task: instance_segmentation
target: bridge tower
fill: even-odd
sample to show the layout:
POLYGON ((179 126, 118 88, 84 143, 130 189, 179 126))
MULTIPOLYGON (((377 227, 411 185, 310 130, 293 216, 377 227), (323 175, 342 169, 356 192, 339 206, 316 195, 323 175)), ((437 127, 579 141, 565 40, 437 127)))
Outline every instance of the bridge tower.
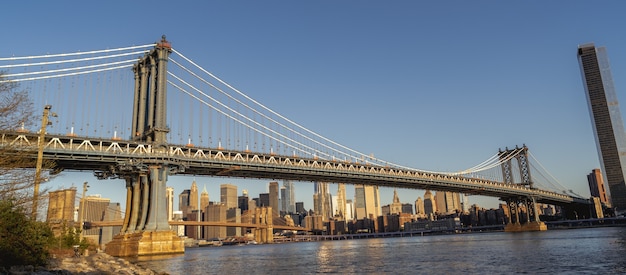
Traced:
MULTIPOLYGON (((165 157, 120 163, 115 167, 111 169, 112 174, 126 181, 127 196, 126 203, 127 207, 121 232, 106 246, 106 253, 115 256, 131 256, 178 253, 184 253, 184 241, 171 230, 168 223, 166 205, 166 184, 168 176, 184 169, 183 166, 169 160, 165 157)), ((169 131, 166 121, 167 78, 166 80, 168 59, 171 52, 171 45, 163 36, 161 41, 134 66, 135 81, 132 126, 133 140, 148 144, 152 153, 166 155, 168 149, 166 136, 169 131)))
MULTIPOLYGON (((505 231, 509 232, 530 231, 542 231, 547 230, 546 225, 540 221, 536 198, 532 197, 526 197, 519 196, 515 197, 500 198, 506 202, 509 210, 508 221, 505 231), (524 210, 525 216, 522 216, 522 210, 524 210)), ((528 158, 528 148, 524 144, 522 148, 517 147, 514 149, 499 150, 499 157, 501 164, 503 179, 504 184, 517 184, 533 189, 533 184, 530 171, 530 164, 528 158), (513 158, 517 161, 519 173, 520 183, 515 183, 512 163, 513 158)))

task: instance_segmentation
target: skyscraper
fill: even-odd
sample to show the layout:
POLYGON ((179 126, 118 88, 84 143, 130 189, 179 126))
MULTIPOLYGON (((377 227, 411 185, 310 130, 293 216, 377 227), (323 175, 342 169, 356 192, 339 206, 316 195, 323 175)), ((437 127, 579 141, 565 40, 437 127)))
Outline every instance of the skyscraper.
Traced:
POLYGON ((435 194, 435 199, 437 212, 444 214, 453 213, 457 211, 461 211, 460 198, 459 193, 452 192, 446 191, 437 191, 435 194))
POLYGON ((206 185, 204 185, 203 190, 200 197, 200 209, 201 211, 205 211, 207 206, 209 205, 210 198, 209 197, 208 191, 206 189, 206 185))
POLYGON ((426 216, 429 216, 437 212, 437 207, 431 192, 430 190, 426 190, 426 191, 424 195, 424 211, 426 216))
POLYGON ((591 173, 587 175, 589 187, 591 196, 598 197, 600 201, 605 204, 608 204, 609 202, 605 187, 603 178, 600 169, 593 169, 591 173))
POLYGON ((421 197, 418 197, 416 201, 415 202, 415 214, 419 216, 421 216, 425 215, 424 204, 424 202, 421 197))
POLYGON ((189 200, 189 209, 192 210, 198 210, 198 189, 195 179, 192 183, 190 191, 189 200))
POLYGON ((189 202, 190 194, 190 190, 188 189, 184 189, 179 196, 179 210, 183 212, 183 217, 186 217, 187 214, 191 212, 190 209, 189 205, 190 201, 189 202))
POLYGON ((230 184, 221 184, 220 187, 220 197, 221 203, 225 205, 227 209, 236 208, 238 207, 237 186, 230 184))
POLYGON ((283 182, 283 187, 285 187, 285 196, 283 199, 286 207, 287 208, 283 210, 287 212, 288 213, 296 213, 295 204, 295 192, 294 183, 291 181, 287 180, 283 182))
POLYGON ((272 209, 273 214, 274 216, 278 216, 279 214, 280 208, 278 200, 279 196, 279 187, 278 182, 270 182, 269 185, 269 205, 272 209))
POLYGON ((626 165, 626 136, 616 93, 605 48, 601 47, 597 48, 592 44, 586 44, 578 47, 578 58, 590 113, 603 175, 609 187, 611 201, 616 213, 620 214, 626 212, 626 165))
POLYGON ((347 205, 346 198, 346 193, 345 184, 341 183, 338 184, 337 196, 336 209, 336 213, 333 213, 341 220, 346 220, 346 203, 347 205))
POLYGON ((333 216, 332 207, 332 197, 329 191, 328 187, 328 183, 316 182, 314 184, 314 191, 317 192, 313 195, 314 209, 314 214, 321 216, 323 221, 327 221, 333 216))
POLYGON ((355 219, 362 219, 366 218, 371 219, 375 219, 381 215, 380 197, 379 194, 378 186, 364 185, 355 185, 355 219))

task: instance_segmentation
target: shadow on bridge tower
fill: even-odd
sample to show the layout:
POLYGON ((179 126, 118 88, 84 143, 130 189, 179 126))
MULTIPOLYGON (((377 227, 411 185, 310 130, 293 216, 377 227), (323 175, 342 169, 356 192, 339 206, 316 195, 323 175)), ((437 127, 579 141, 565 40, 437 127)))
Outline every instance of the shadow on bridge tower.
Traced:
MULTIPOLYGON (((539 218, 539 211, 535 196, 531 196, 513 196, 500 199, 506 202, 509 214, 508 217, 508 223, 505 228, 505 232, 541 231, 547 230, 547 226, 539 218)), ((530 167, 528 157, 528 149, 524 144, 522 148, 517 147, 514 149, 499 150, 499 158, 501 162, 503 181, 506 184, 518 184, 533 189, 533 184, 530 171, 530 167), (513 159, 515 159, 518 166, 519 176, 522 182, 516 183, 514 182, 513 159)))
POLYGON ((166 156, 168 150, 166 136, 169 131, 166 124, 167 74, 167 67, 169 55, 172 51, 170 43, 163 36, 161 41, 134 66, 135 81, 132 128, 133 140, 148 144, 152 153, 157 155, 161 153, 165 157, 136 160, 118 164, 109 171, 120 178, 125 179, 127 192, 126 205, 127 207, 121 232, 106 246, 106 253, 115 256, 131 256, 180 253, 184 252, 183 240, 169 227, 165 205, 166 184, 168 176, 183 170, 183 166, 169 160, 166 156))

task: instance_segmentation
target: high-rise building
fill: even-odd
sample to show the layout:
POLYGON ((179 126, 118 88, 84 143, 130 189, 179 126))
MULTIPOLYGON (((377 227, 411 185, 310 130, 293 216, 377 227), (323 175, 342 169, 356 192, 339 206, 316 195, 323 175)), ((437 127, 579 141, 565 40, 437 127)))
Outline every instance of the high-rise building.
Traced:
POLYGON ((249 208, 249 199, 247 190, 244 189, 241 196, 238 197, 238 208, 243 212, 248 210, 249 208))
MULTIPOLYGON (((223 222, 227 221, 227 209, 225 205, 220 203, 212 204, 208 205, 205 211, 205 220, 215 222, 223 222)), ((219 226, 207 226, 205 229, 206 234, 205 239, 218 238, 223 239, 227 237, 227 228, 219 226)))
POLYGON ((210 200, 208 192, 206 189, 206 185, 204 185, 203 190, 200 196, 200 210, 205 211, 206 208, 209 204, 210 200))
POLYGON ((336 207, 335 216, 340 220, 346 220, 346 193, 345 184, 339 182, 338 187, 337 194, 336 207))
POLYGON ((280 196, 279 201, 280 207, 280 211, 282 211, 286 212, 286 207, 287 209, 285 197, 287 196, 286 192, 286 188, 287 187, 283 186, 281 187, 280 188, 280 196))
POLYGON ((315 215, 321 216, 323 221, 327 221, 334 216, 333 214, 332 201, 332 197, 329 191, 328 187, 328 183, 316 182, 314 184, 314 191, 316 192, 313 196, 314 207, 314 211, 315 215))
POLYGON ((190 213, 190 209, 189 204, 190 206, 190 199, 189 201, 190 195, 190 191, 192 190, 186 189, 179 194, 179 210, 183 212, 183 217, 186 217, 187 214, 190 213))
POLYGON ((460 197, 458 193, 447 191, 436 191, 435 197, 436 207, 439 213, 445 214, 454 213, 457 211, 461 211, 460 197))
POLYGON ((304 207, 304 203, 302 202, 297 202, 295 203, 296 209, 296 213, 302 214, 306 213, 306 211, 304 207))
POLYGON ((374 220, 378 218, 382 214, 381 209, 379 191, 378 186, 364 185, 355 185, 355 219, 363 219, 365 218, 374 220))
POLYGON ((436 213, 437 211, 437 207, 432 194, 430 190, 426 190, 425 194, 424 195, 424 212, 426 216, 429 216, 436 213))
POLYGON ((295 190, 294 183, 291 181, 287 180, 283 182, 283 187, 285 187, 285 196, 283 199, 286 208, 283 210, 289 213, 296 213, 295 204, 295 190))
POLYGON ((390 207, 389 214, 398 214, 403 213, 402 208, 402 204, 397 193, 397 190, 394 189, 394 194, 392 202, 392 204, 390 204, 390 207))
POLYGON ((278 182, 270 182, 269 185, 269 205, 272 209, 273 215, 275 216, 279 216, 280 211, 279 198, 279 186, 278 182))
POLYGON ((256 205, 259 207, 266 207, 270 206, 270 194, 268 193, 260 193, 259 195, 258 202, 256 205))
POLYGON ((170 221, 173 219, 174 205, 174 188, 172 187, 166 187, 166 202, 167 216, 167 220, 170 221))
POLYGON ((232 184, 221 184, 220 187, 220 199, 221 203, 225 205, 227 209, 236 208, 238 207, 237 188, 238 187, 232 184))
POLYGON ((425 215, 424 204, 424 202, 421 197, 418 197, 416 201, 415 202, 415 214, 419 216, 421 216, 425 215))
POLYGON ((586 44, 578 47, 578 58, 590 113, 603 175, 605 180, 609 187, 611 203, 615 210, 619 214, 626 212, 626 136, 617 97, 614 86, 606 51, 604 47, 597 48, 592 44, 586 44))
POLYGON ((587 175, 588 182, 591 196, 598 197, 601 203, 608 204, 609 202, 602 175, 600 169, 593 169, 591 173, 587 175))
POLYGON ((350 221, 354 219, 354 204, 352 200, 350 199, 346 199, 346 204, 344 217, 345 221, 350 221))
POLYGON ((192 210, 198 210, 199 196, 198 198, 199 192, 198 194, 198 189, 195 179, 192 183, 189 196, 189 209, 192 210))

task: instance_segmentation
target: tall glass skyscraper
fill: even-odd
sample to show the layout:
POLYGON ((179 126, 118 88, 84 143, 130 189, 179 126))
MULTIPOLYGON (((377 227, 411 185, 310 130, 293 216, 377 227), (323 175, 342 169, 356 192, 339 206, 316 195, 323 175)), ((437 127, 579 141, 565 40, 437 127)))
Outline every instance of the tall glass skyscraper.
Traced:
POLYGON ((626 169, 626 136, 612 77, 605 47, 596 48, 593 44, 585 44, 578 47, 578 58, 581 70, 584 87, 586 91, 589 109, 596 140, 600 162, 602 166, 602 172, 608 185, 613 206, 617 213, 626 213, 626 169))

